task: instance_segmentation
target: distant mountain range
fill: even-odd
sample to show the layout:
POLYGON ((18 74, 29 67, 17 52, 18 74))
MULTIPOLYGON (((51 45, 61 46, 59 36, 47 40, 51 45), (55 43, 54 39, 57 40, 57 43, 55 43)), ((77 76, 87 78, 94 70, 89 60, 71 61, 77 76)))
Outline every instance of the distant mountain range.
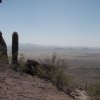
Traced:
MULTIPOLYGON (((54 46, 45 46, 32 44, 19 44, 19 50, 22 51, 39 51, 48 50, 46 51, 50 50, 50 51, 55 49, 56 48, 58 47, 54 46)), ((8 51, 10 51, 11 50, 11 46, 9 44, 8 46, 8 51)))
MULTIPOLYGON (((28 51, 32 52, 41 51, 42 52, 43 51, 47 51, 60 52, 83 52, 92 53, 90 52, 96 53, 100 53, 100 47, 65 47, 51 46, 45 46, 41 45, 29 44, 19 44, 19 50, 22 51, 28 51)), ((8 51, 11 51, 11 46, 10 45, 6 46, 8 47, 8 51)))

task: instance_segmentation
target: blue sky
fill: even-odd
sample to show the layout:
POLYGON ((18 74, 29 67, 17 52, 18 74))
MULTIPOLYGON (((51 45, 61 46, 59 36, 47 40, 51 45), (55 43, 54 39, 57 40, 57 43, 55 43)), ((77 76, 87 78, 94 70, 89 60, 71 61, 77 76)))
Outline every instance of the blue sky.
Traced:
POLYGON ((77 46, 96 47, 100 47, 100 0, 1 0, 3 1, 1 5, 0 3, 0 29, 2 32, 7 44, 11 44, 11 40, 12 34, 15 30, 16 31, 19 33, 19 39, 20 43, 29 43, 43 45, 47 45, 66 46, 77 46))

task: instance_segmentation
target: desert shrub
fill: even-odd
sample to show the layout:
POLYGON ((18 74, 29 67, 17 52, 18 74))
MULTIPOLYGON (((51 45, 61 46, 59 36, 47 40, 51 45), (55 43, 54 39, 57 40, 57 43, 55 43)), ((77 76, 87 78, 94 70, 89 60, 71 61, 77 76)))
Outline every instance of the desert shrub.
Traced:
POLYGON ((57 86, 59 90, 62 90, 67 92, 68 93, 69 93, 74 89, 75 85, 74 84, 73 77, 67 73, 67 67, 68 67, 66 62, 65 61, 65 60, 58 58, 57 57, 56 53, 54 53, 51 58, 47 58, 43 60, 40 60, 40 66, 38 67, 38 71, 37 76, 38 76, 45 79, 52 81, 53 84, 57 86))
POLYGON ((12 57, 10 53, 8 56, 9 67, 11 70, 15 70, 15 69, 17 65, 12 65, 12 57))
POLYGON ((18 66, 18 71, 22 74, 26 69, 26 65, 25 58, 23 54, 20 54, 18 61, 18 65, 17 68, 18 66))
POLYGON ((91 84, 88 88, 88 92, 92 98, 93 95, 95 97, 96 96, 100 96, 100 83, 94 83, 96 84, 91 84))
POLYGON ((39 68, 38 69, 38 75, 41 77, 46 78, 50 80, 51 80, 55 73, 55 70, 57 66, 55 64, 56 58, 56 54, 51 56, 53 57, 51 58, 46 58, 42 60, 41 59, 39 60, 40 64, 39 68))
POLYGON ((67 66, 64 61, 65 60, 58 59, 56 55, 57 54, 53 54, 51 58, 47 58, 43 60, 39 60, 40 62, 40 66, 38 70, 38 74, 41 74, 39 75, 46 78, 47 76, 47 79, 52 80, 50 79, 54 79, 53 78, 58 70, 58 69, 62 70, 63 68, 64 70, 68 67, 67 66))
POLYGON ((53 82, 55 82, 57 87, 58 87, 59 90, 63 90, 64 91, 68 94, 69 94, 73 91, 74 91, 76 86, 75 85, 77 84, 74 83, 74 79, 71 75, 66 73, 67 72, 60 71, 58 72, 57 73, 54 78, 55 78, 55 81, 53 82))
POLYGON ((8 61, 9 59, 9 67, 10 69, 20 73, 21 75, 23 73, 26 68, 25 63, 26 65, 25 61, 24 56, 23 54, 20 54, 18 59, 18 63, 16 64, 12 64, 12 58, 9 54, 8 61))

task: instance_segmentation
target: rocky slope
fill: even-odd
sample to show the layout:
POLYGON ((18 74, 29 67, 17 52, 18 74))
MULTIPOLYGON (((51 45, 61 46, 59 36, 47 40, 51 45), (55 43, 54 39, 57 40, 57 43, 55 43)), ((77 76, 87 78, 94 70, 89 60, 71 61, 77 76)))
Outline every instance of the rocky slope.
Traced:
POLYGON ((66 94, 60 91, 58 91, 58 89, 49 82, 47 81, 45 81, 36 77, 32 77, 32 76, 25 74, 21 76, 17 73, 10 71, 12 72, 7 71, 3 72, 0 71, 0 100, 74 100, 66 94))

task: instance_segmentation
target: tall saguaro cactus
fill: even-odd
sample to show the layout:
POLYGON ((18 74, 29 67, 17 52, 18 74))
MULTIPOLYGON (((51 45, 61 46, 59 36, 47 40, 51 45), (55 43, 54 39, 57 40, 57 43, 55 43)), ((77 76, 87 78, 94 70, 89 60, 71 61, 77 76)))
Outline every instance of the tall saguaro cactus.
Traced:
POLYGON ((18 63, 18 33, 17 32, 13 32, 12 39, 12 63, 13 65, 18 63))

